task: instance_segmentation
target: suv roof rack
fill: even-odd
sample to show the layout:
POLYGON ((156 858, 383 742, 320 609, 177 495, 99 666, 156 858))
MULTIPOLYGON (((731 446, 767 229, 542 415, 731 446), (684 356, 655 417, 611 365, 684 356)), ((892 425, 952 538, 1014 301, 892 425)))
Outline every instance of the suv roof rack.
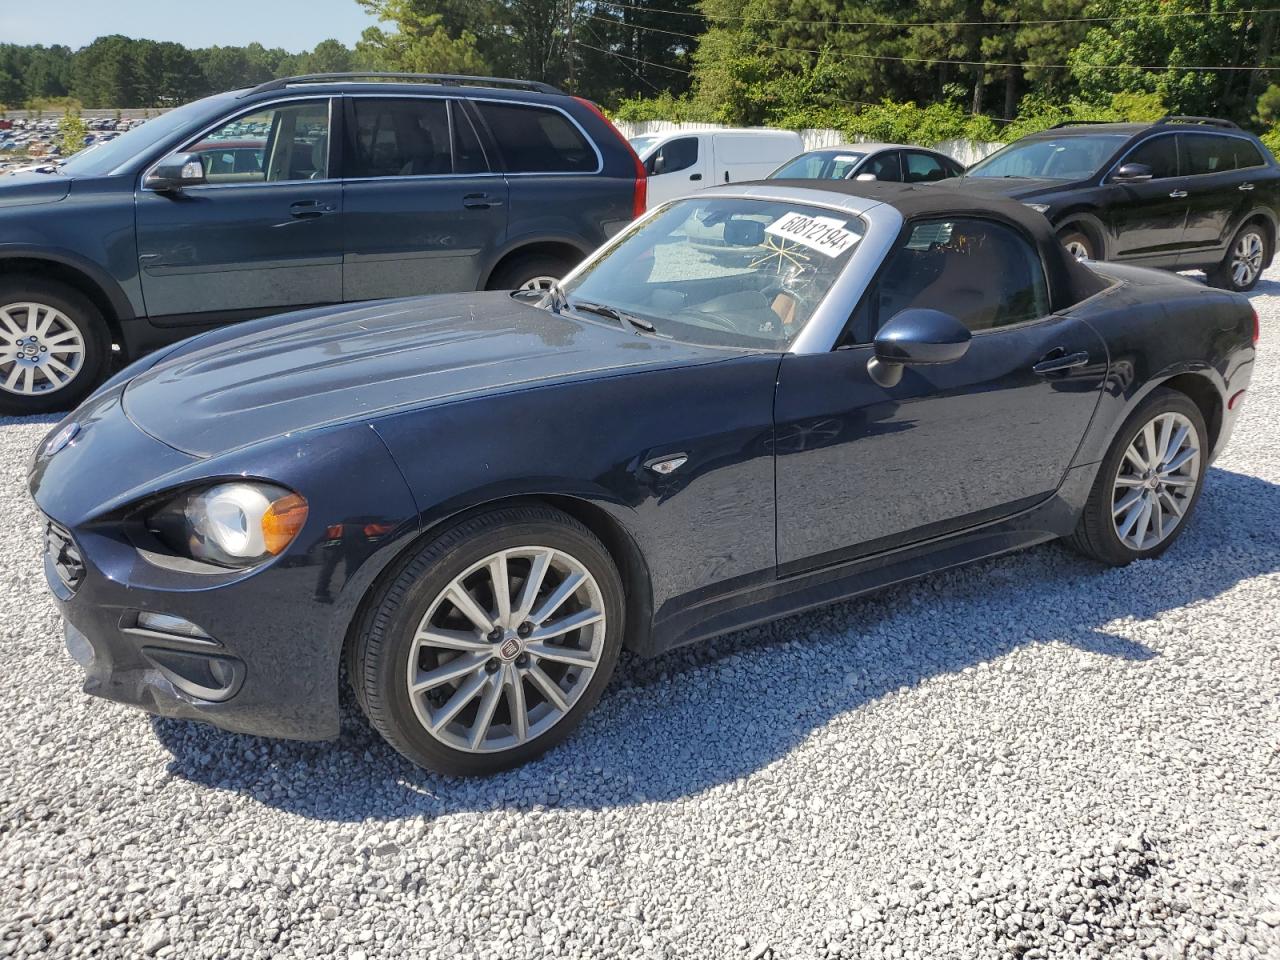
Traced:
POLYGON ((430 83, 449 86, 474 85, 520 89, 543 93, 565 95, 563 91, 546 83, 498 77, 440 74, 387 72, 342 72, 308 74, 273 79, 260 84, 246 91, 242 96, 284 89, 295 85, 347 81, 406 81, 430 83))
POLYGON ((1055 124, 1048 129, 1056 129, 1073 126, 1117 123, 1123 121, 1096 120, 1089 119, 1080 119, 1076 120, 1063 121, 1055 124))
POLYGON ((1238 125, 1232 121, 1215 118, 1184 115, 1167 115, 1156 121, 1156 125, 1163 125, 1176 123, 1187 124, 1196 124, 1217 127, 1227 129, 1240 129, 1238 125))

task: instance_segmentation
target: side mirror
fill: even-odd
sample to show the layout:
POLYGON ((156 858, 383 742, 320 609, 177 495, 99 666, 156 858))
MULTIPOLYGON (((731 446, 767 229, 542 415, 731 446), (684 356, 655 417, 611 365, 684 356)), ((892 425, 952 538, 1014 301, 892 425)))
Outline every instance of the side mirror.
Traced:
POLYGON ((144 180, 143 187, 161 193, 172 193, 179 192, 186 187, 202 185, 207 182, 203 163, 198 155, 178 153, 167 156, 154 167, 144 180))
POLYGON ((655 175, 660 175, 664 173, 666 165, 665 157, 660 153, 652 159, 652 173, 655 175))
POLYGON ((920 308, 910 308, 900 312, 881 328, 873 343, 874 355, 868 362, 868 372, 876 383, 886 388, 896 386, 906 365, 925 365, 949 363, 962 358, 968 350, 972 338, 969 330, 954 316, 936 310, 920 308))
POLYGON ((864 182, 873 181, 877 181, 878 177, 873 173, 868 172, 866 173, 860 173, 856 175, 855 180, 864 182))
POLYGON ((1111 179, 1115 182, 1141 182, 1151 180, 1154 172, 1150 166, 1140 163, 1125 163, 1116 170, 1111 179))

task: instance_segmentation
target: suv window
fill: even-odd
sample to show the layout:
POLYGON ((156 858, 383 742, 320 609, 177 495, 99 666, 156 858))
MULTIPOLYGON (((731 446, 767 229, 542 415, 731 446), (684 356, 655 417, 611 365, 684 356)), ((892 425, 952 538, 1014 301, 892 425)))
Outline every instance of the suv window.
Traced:
POLYGON ((905 160, 905 174, 904 179, 906 183, 931 182, 945 179, 949 176, 947 170, 937 158, 927 154, 916 152, 905 152, 903 156, 905 160))
POLYGON ((1232 138, 1200 133, 1180 134, 1184 175, 1197 175, 1226 172, 1235 169, 1235 158, 1232 138))
POLYGON ((698 139, 694 137, 683 137, 668 142, 655 151, 646 164, 646 172, 652 175, 670 173, 686 169, 696 164, 698 157, 698 139))
POLYGON ((1234 152, 1235 166, 1238 170, 1261 166, 1265 166, 1266 163, 1262 154, 1252 142, 1239 137, 1226 138, 1230 140, 1234 152))
POLYGON ((901 181, 902 177, 898 151, 887 151, 870 158, 858 172, 860 174, 873 173, 879 181, 901 181))
POLYGON ((558 111, 542 107, 476 100, 475 104, 494 138, 504 159, 507 172, 514 173, 556 172, 560 173, 595 172, 600 164, 592 146, 574 124, 563 114, 558 111))
POLYGON ((351 178, 442 175, 454 173, 447 100, 422 98, 400 100, 377 98, 353 100, 355 125, 348 174, 351 178))
POLYGON ((1122 163, 1139 163, 1151 167, 1153 180, 1178 176, 1178 154, 1174 135, 1160 135, 1141 144, 1133 150, 1123 159, 1122 163))
POLYGON ((1032 244, 1013 228, 987 220, 958 218, 950 220, 926 220, 913 223, 907 240, 893 253, 885 269, 856 310, 841 344, 870 342, 878 330, 894 316, 907 308, 928 308, 952 314, 974 332, 998 328, 1037 319, 1049 314, 1048 288, 1040 258, 1032 244))
POLYGON ((196 142, 185 147, 183 151, 200 154, 209 183, 272 182, 327 179, 328 175, 329 100, 321 99, 280 105, 235 118, 196 142), (231 163, 226 162, 229 154, 242 154, 231 158, 231 163))

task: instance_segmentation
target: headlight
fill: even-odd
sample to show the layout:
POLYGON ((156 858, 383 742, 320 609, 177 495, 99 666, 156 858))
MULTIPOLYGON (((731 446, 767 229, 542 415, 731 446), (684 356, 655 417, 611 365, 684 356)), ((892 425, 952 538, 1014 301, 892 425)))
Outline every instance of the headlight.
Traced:
POLYGON ((1030 203, 1025 203, 1026 206, 1040 214, 1045 214, 1050 208, 1050 204, 1030 203))
POLYGON ((309 509, 304 498, 284 488, 259 482, 230 482, 180 496, 152 516, 149 525, 156 536, 168 546, 196 560, 232 567, 253 566, 283 552, 302 530, 309 509))

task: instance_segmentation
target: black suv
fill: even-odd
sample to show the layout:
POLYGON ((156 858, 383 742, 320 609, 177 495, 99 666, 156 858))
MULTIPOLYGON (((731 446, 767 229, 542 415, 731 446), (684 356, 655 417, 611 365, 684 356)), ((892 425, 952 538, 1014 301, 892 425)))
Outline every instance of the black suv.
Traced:
POLYGON ((938 185, 1017 199, 1045 214, 1066 246, 1078 257, 1174 269, 1204 269, 1212 283, 1237 291, 1251 290, 1274 254, 1277 231, 1277 206, 1280 201, 1280 167, 1262 142, 1230 122, 1208 118, 1169 116, 1154 123, 1069 123, 1018 140, 969 168, 964 176, 938 185))
POLYGON ((0 413, 35 413, 72 406, 85 396, 106 372, 114 343, 127 359, 226 322, 315 305, 451 291, 547 286, 645 209, 645 174, 631 147, 594 105, 542 84, 501 79, 435 75, 327 74, 283 79, 187 104, 41 172, 0 177, 0 413))

